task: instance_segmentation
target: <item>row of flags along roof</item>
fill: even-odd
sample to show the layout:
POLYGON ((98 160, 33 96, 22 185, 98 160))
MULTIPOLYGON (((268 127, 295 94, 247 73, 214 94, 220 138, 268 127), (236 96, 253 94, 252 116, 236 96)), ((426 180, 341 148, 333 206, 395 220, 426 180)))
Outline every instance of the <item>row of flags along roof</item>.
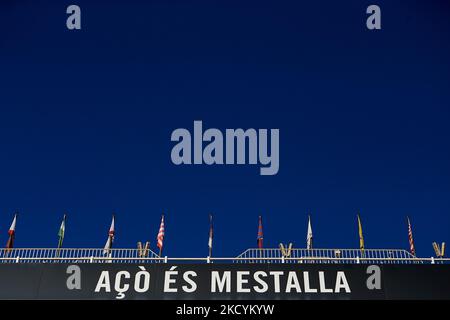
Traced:
MULTIPOLYGON (((108 255, 113 246, 115 231, 115 216, 113 213, 111 224, 109 229, 106 243, 103 251, 105 255, 108 255)), ((6 251, 10 251, 14 247, 14 243, 17 219, 18 214, 15 213, 10 227, 8 231, 8 239, 5 248, 6 251)), ((164 245, 165 230, 164 215, 162 215, 159 230, 156 238, 160 257, 162 254, 164 245)), ((64 214, 58 233, 58 244, 57 249, 62 249, 65 235, 67 214, 64 214)), ((409 252, 414 256, 416 256, 416 252, 414 243, 412 227, 409 217, 407 217, 409 252)), ((310 215, 308 215, 308 219, 306 243, 306 249, 313 249, 313 235, 311 219, 310 215)), ((365 248, 361 217, 358 212, 357 218, 359 241, 359 247, 363 255, 365 248)), ((257 246, 259 249, 263 249, 263 241, 264 237, 263 232, 262 216, 258 216, 257 246)), ((208 252, 210 257, 212 256, 213 242, 213 217, 210 213, 209 218, 209 223, 208 252)))

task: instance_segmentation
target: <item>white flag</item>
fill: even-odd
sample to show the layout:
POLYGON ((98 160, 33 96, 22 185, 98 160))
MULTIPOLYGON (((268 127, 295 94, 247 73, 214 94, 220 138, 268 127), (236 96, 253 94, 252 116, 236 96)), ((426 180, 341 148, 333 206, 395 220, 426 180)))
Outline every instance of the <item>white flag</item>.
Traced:
POLYGON ((109 235, 108 238, 104 248, 103 254, 107 255, 109 252, 111 248, 112 244, 111 238, 109 235))
POLYGON ((308 222, 307 239, 307 249, 312 249, 312 245, 313 235, 312 229, 310 216, 308 216, 308 222))
POLYGON ((114 238, 115 228, 114 222, 115 218, 113 214, 111 225, 108 234, 108 238, 104 248, 104 250, 103 252, 105 255, 109 253, 109 252, 112 247, 113 242, 114 238))
POLYGON ((208 241, 209 255, 210 257, 212 254, 213 238, 213 226, 212 215, 210 215, 210 224, 209 237, 208 241))
POLYGON ((213 242, 212 237, 210 234, 208 242, 208 248, 212 249, 212 240, 213 242))

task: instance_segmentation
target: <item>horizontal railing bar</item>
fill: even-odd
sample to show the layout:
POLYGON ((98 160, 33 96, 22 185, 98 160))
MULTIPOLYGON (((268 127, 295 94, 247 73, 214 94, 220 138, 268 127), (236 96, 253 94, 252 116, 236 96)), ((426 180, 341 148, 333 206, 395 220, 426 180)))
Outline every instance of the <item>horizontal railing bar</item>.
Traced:
POLYGON ((172 257, 147 258, 143 257, 112 257, 114 258, 106 257, 64 257, 37 257, 31 258, 18 256, 16 257, 0 258, 0 261, 5 260, 53 260, 57 261, 62 260, 69 260, 73 261, 78 260, 102 260, 106 261, 121 260, 152 260, 159 261, 163 260, 181 261, 232 261, 247 261, 260 260, 264 261, 271 260, 306 260, 320 260, 353 261, 425 261, 450 261, 450 258, 351 258, 321 257, 300 257, 296 258, 288 257, 262 257, 258 258, 254 257, 247 258, 225 257, 208 258, 198 257, 193 258, 183 257, 178 258, 172 257))
MULTIPOLYGON (((57 249, 59 248, 39 247, 20 247, 22 248, 0 249, 1 250, 47 250, 61 251, 68 250, 94 250, 103 251, 103 248, 95 248, 89 247, 91 248, 72 247, 68 247, 57 249)), ((404 252, 404 249, 377 249, 367 248, 363 250, 356 248, 315 248, 311 249, 303 248, 292 248, 292 250, 299 250, 312 251, 325 250, 330 251, 337 250, 368 251, 400 251, 404 252)), ((280 251, 280 248, 249 248, 245 250, 256 250, 260 251, 269 250, 273 250, 280 251)), ((108 251, 129 250, 140 251, 136 248, 112 248, 108 251)))

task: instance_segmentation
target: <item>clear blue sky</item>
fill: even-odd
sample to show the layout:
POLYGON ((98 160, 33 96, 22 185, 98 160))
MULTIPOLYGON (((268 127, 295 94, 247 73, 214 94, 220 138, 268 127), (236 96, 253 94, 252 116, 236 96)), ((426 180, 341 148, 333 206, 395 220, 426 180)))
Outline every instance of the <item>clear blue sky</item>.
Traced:
POLYGON ((382 31, 370 32, 365 28, 365 10, 371 1, 170 1, 23 1, 2 0, 0 6, 0 240, 5 242, 14 210, 21 212, 17 224, 16 247, 54 247, 57 243, 57 231, 64 211, 68 212, 65 245, 71 247, 103 247, 113 211, 117 214, 115 247, 135 247, 137 241, 150 240, 154 249, 161 213, 166 213, 165 253, 171 256, 206 256, 209 212, 215 214, 215 255, 233 256, 256 244, 258 215, 263 215, 265 246, 274 247, 283 242, 305 247, 307 212, 312 212, 315 247, 358 247, 356 213, 360 209, 367 248, 408 248, 406 214, 412 219, 418 255, 432 256, 431 241, 450 241, 450 6, 447 1, 376 1, 382 8, 382 31), (170 132, 179 127, 191 128, 194 120, 203 120, 204 126, 219 128, 280 128, 280 170, 277 176, 260 176, 256 166, 174 166, 170 160, 170 132), (82 9, 82 31, 72 32, 65 29, 65 6, 76 2, 82 9))

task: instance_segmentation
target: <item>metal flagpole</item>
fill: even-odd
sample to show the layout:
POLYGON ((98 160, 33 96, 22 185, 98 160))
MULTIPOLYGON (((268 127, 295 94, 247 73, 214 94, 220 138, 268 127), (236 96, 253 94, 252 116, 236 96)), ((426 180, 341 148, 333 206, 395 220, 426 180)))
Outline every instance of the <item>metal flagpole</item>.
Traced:
POLYGON ((212 255, 212 251, 213 235, 213 220, 212 215, 211 213, 209 217, 210 219, 210 223, 209 238, 208 242, 209 252, 209 257, 213 256, 212 255))

